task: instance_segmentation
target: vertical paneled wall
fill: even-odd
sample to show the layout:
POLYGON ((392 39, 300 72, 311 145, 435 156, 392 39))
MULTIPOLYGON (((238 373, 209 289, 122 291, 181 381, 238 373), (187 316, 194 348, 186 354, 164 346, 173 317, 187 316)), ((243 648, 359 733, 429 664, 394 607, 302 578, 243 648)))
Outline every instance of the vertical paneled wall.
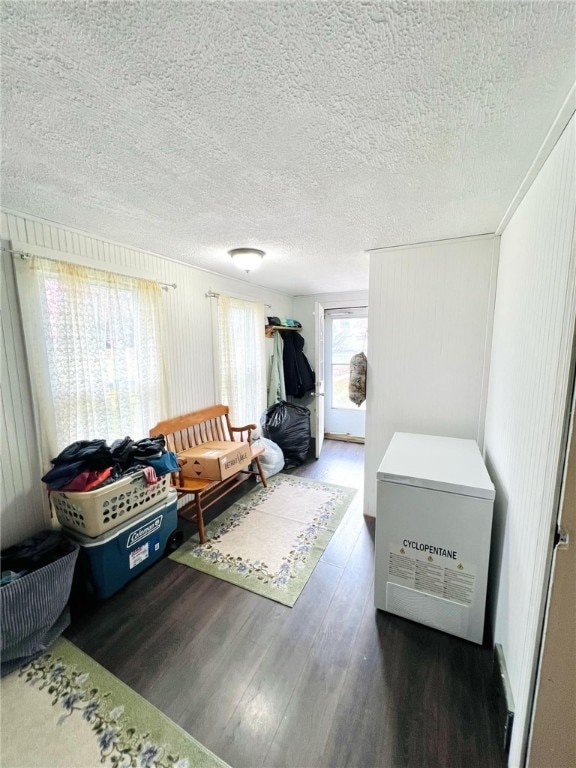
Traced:
POLYGON ((456 240, 372 253, 370 262, 368 383, 365 467, 365 513, 375 516, 376 472, 394 432, 400 431, 476 439, 482 448, 484 410, 498 241, 491 237, 456 240))
POLYGON ((570 376, 570 364, 576 308, 576 269, 574 253, 575 203, 575 161, 576 125, 574 117, 502 234, 486 424, 485 448, 488 467, 496 486, 491 575, 495 641, 503 646, 516 707, 509 764, 520 765, 527 731, 535 659, 555 511, 555 494, 570 376))
MULTIPOLYGON (((36 218, 3 211, 0 231, 3 238, 29 251, 92 265, 96 268, 123 271, 134 275, 178 285, 164 293, 166 327, 167 331, 166 356, 171 412, 177 414, 207 406, 217 401, 213 369, 213 335, 212 312, 214 299, 205 298, 207 290, 236 295, 270 304, 266 314, 291 317, 292 313, 292 298, 243 281, 220 276, 165 259, 157 255, 126 247, 36 218)), ((2 547, 7 546, 43 526, 44 520, 41 509, 42 489, 25 354, 11 259, 6 253, 2 253, 2 403, 5 434, 2 443, 2 547)))

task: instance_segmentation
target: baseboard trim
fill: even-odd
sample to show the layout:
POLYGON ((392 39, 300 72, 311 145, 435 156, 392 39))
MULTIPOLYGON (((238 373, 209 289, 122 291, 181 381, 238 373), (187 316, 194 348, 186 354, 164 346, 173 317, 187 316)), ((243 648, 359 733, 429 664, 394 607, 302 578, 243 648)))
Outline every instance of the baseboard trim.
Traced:
POLYGON ((366 440, 362 437, 355 436, 345 433, 325 433, 324 435, 325 439, 335 440, 347 442, 351 442, 364 444, 366 440))
POLYGON ((509 753, 514 715, 514 704, 511 687, 507 671, 503 650, 501 644, 496 644, 494 648, 493 661, 493 670, 492 679, 494 702, 501 739, 501 743, 505 756, 509 753))

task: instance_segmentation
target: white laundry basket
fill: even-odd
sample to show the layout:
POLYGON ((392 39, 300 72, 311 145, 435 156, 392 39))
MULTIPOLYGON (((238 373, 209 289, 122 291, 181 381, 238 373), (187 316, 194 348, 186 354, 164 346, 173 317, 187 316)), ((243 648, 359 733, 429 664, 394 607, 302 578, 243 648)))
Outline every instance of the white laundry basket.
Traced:
POLYGON ((78 532, 89 537, 96 537, 117 526, 165 499, 169 492, 170 474, 163 475, 156 484, 147 484, 143 471, 121 479, 94 491, 80 492, 50 491, 50 500, 60 524, 64 527, 78 532))

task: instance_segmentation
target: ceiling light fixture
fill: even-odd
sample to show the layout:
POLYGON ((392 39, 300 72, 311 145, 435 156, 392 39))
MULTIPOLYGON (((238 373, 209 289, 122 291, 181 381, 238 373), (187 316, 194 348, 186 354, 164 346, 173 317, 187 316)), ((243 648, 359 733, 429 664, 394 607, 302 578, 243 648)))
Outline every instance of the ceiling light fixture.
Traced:
POLYGON ((228 252, 231 257, 233 262, 239 269, 243 270, 247 273, 259 267, 265 254, 265 252, 261 250, 250 248, 236 248, 238 249, 233 249, 228 252))

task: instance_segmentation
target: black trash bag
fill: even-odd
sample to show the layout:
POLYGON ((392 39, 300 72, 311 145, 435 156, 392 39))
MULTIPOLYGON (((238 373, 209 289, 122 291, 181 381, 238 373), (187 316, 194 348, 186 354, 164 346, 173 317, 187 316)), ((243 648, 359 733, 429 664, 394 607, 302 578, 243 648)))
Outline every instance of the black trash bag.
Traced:
POLYGON ((264 437, 271 439, 282 449, 286 464, 298 465, 303 463, 308 455, 310 444, 310 412, 308 408, 284 401, 280 401, 267 409, 261 417, 261 424, 264 437))

